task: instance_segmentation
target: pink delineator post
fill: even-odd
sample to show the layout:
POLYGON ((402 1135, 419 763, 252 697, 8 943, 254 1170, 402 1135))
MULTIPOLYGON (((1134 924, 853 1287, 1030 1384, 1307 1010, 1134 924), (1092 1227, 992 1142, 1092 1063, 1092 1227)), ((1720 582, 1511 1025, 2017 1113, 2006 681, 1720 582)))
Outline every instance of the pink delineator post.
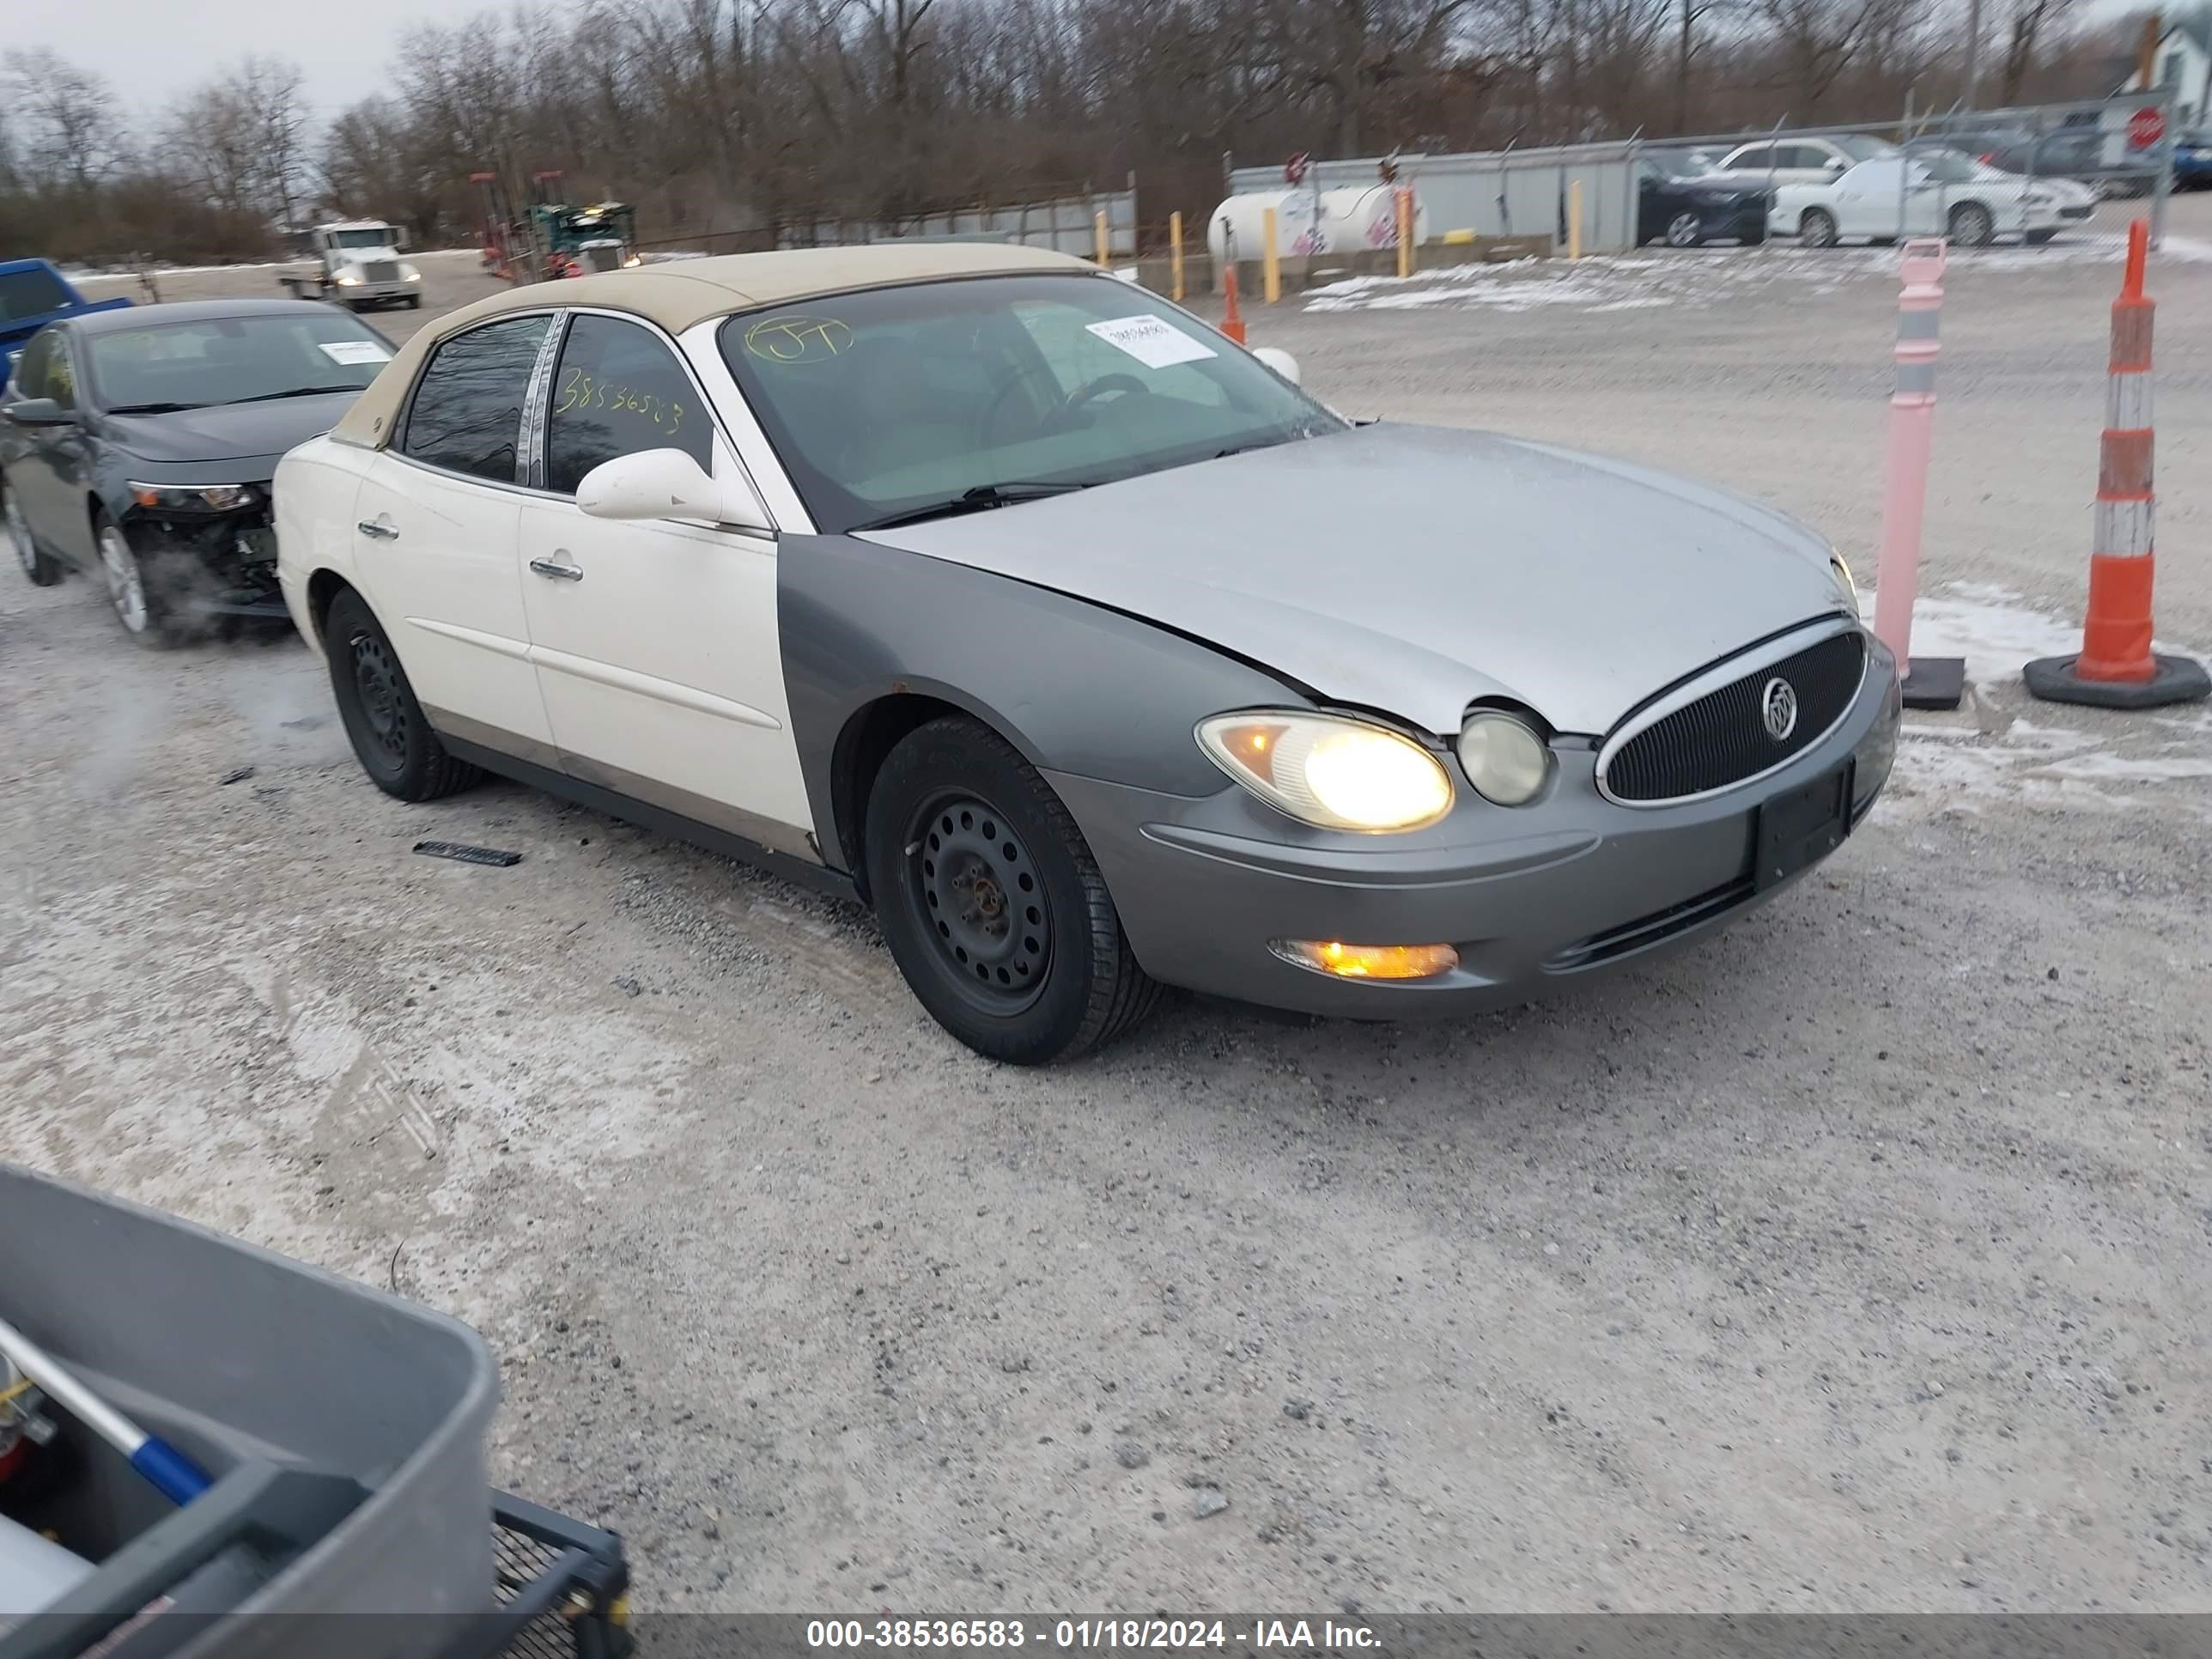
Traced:
POLYGON ((1916 595, 1923 518, 1931 447, 1939 318, 1947 250, 1942 239, 1913 239, 1903 249, 1899 326, 1895 349, 1896 386, 1893 397, 1881 539, 1876 577, 1876 634, 1896 657, 1902 673, 1909 661, 1911 611, 1916 595))

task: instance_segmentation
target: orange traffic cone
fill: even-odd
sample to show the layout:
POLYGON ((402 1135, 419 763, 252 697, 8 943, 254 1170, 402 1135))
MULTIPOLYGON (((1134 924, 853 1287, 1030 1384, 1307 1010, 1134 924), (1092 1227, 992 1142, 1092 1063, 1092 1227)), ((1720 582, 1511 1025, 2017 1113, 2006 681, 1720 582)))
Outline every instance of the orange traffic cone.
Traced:
POLYGON ((2143 293, 2148 227, 2139 219, 2131 224, 2122 293, 2112 307, 2106 427, 2102 436, 2094 546, 2082 651, 2077 656, 2032 660, 2022 671, 2029 691, 2043 700, 2137 709, 2203 699, 2212 693, 2212 678, 2193 659, 2153 653, 2154 507, 2151 396, 2154 301, 2143 293))
POLYGON ((1240 311, 1236 264, 1232 257, 1226 264, 1224 274, 1226 307, 1220 330, 1227 337, 1242 345, 1246 342, 1246 328, 1240 311))

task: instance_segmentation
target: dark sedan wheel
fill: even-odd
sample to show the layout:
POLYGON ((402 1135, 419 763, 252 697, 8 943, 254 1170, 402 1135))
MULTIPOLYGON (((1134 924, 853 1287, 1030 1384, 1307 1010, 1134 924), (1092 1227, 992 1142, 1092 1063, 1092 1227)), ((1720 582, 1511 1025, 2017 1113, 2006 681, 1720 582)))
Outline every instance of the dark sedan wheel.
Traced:
POLYGON ((480 775, 476 767, 449 756, 425 718, 391 642, 364 600, 349 588, 333 598, 323 629, 323 641, 337 705, 358 760, 377 787, 398 799, 418 802, 438 799, 467 787, 480 775))
POLYGON ((1676 214, 1668 221, 1664 235, 1668 246, 1678 248, 1689 248, 1701 246, 1705 240, 1699 216, 1693 212, 1686 211, 1676 214))
POLYGON ((1822 209, 1809 208, 1800 216, 1799 234, 1802 244, 1808 247, 1825 248, 1835 246, 1839 240, 1837 222, 1832 214, 1822 209))
POLYGON ((27 578, 33 586, 46 586, 58 583, 64 573, 58 562, 38 547, 24 511, 4 477, 0 477, 0 522, 4 522, 7 536, 27 578))
POLYGON ((163 649, 179 643, 182 637, 169 596, 162 584, 149 580, 145 562, 126 532, 103 512, 94 514, 94 532, 100 572, 112 611, 128 637, 148 649, 163 649))
POLYGON ((997 735, 971 720, 948 718, 921 726, 890 752, 869 793, 865 855, 872 895, 895 960, 922 1006, 959 1041, 991 1059, 1035 1066, 1074 1057, 1133 1025, 1156 1001, 1157 989, 1132 954, 1103 878, 1072 817, 1036 770, 997 735))

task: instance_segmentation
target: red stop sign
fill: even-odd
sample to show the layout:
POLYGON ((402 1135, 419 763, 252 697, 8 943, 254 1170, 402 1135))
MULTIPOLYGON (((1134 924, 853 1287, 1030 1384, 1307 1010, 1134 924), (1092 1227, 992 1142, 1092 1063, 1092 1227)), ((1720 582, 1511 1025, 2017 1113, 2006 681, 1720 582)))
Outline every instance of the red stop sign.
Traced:
POLYGON ((2127 130, 2130 148, 2140 150, 2156 146, 2164 136, 2165 124, 2161 112, 2154 106, 2137 110, 2130 118, 2127 130))

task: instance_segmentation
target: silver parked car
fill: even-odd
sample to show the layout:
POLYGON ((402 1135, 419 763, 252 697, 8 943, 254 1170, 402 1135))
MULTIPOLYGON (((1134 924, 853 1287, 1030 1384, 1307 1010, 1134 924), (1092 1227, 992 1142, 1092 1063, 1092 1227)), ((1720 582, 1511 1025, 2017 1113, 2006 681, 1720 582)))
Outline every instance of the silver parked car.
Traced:
POLYGON ((1486 433, 1346 422, 1300 389, 1288 358, 1249 354, 1183 311, 1068 257, 1005 247, 939 245, 752 255, 607 274, 495 295, 422 330, 331 434, 291 453, 276 479, 282 587, 300 629, 327 657, 336 701, 365 769, 390 794, 428 801, 489 769, 754 860, 876 908, 896 960, 928 1012, 981 1053, 1024 1063, 1067 1058, 1134 1022, 1162 983, 1364 1019, 1459 1013, 1535 996, 1697 937, 1778 893, 1843 842, 1888 776, 1899 707, 1892 661, 1861 624, 1848 574, 1819 537, 1762 507, 1646 469, 1486 433))

